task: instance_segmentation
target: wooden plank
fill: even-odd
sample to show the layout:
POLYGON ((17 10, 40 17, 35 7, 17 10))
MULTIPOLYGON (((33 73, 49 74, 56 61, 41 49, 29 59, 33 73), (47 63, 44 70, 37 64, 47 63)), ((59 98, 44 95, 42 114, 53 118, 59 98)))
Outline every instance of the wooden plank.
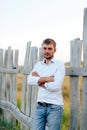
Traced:
MULTIPOLYGON (((6 90, 7 84, 6 79, 6 75, 7 74, 3 73, 2 78, 2 89, 3 87, 2 91, 3 95, 3 100, 6 100, 6 90)), ((3 67, 5 67, 6 69, 7 65, 7 50, 5 50, 4 58, 4 62, 3 67)), ((4 110, 4 120, 7 121, 8 121, 7 112, 8 111, 4 110)))
MULTIPOLYGON (((87 77, 87 67, 68 67, 70 68, 65 68, 66 74, 64 75, 69 76, 78 76, 79 77, 80 76, 87 77)), ((4 68, 0 67, 0 73, 2 73, 7 74, 5 73, 12 74, 20 74, 29 75, 31 69, 26 72, 27 71, 25 71, 21 68, 12 68, 14 69, 8 68, 4 68)))
MULTIPOLYGON (((12 76, 8 74, 6 74, 6 101, 12 101, 12 76)), ((7 68, 12 68, 13 60, 13 50, 12 52, 11 47, 8 47, 7 56, 7 68)), ((7 122, 11 122, 12 120, 12 114, 11 113, 7 111, 6 114, 7 112, 7 122)))
MULTIPOLYGON (((72 76, 74 77, 70 77, 70 123, 69 130, 78 130, 79 113, 79 99, 80 101, 79 92, 79 79, 80 78, 76 77, 72 76)), ((80 62, 81 58, 81 50, 82 44, 80 40, 81 39, 75 39, 70 42, 71 44, 70 48, 71 46, 70 53, 70 66, 73 67, 79 67, 80 65, 81 60, 80 62)))
MULTIPOLYGON (((13 76, 13 86, 12 84, 13 88, 11 89, 13 89, 12 96, 12 102, 16 105, 17 105, 17 101, 16 96, 17 98, 17 74, 13 74, 12 78, 13 76)), ((14 69, 18 68, 18 55, 19 51, 17 50, 15 50, 15 55, 13 64, 14 68, 13 66, 14 69)))
MULTIPOLYGON (((68 67, 70 68, 65 68, 66 74, 64 75, 69 76, 81 76, 86 77, 87 75, 87 67, 68 67)), ((5 73, 12 74, 20 74, 29 75, 31 69, 30 67, 30 71, 29 69, 27 72, 22 69, 23 68, 18 68, 14 69, 16 68, 12 69, 8 68, 2 68, 1 66, 0 70, 0 74, 1 73, 7 74, 5 73)))
MULTIPOLYGON (((26 91, 25 92, 26 88, 26 84, 25 84, 27 80, 27 76, 25 75, 23 75, 23 79, 22 90, 22 104, 21 108, 24 113, 25 111, 25 103, 26 91)), ((30 48, 31 44, 29 43, 31 42, 27 43, 26 53, 25 58, 24 68, 23 71, 27 72, 29 69, 29 60, 30 48)))
MULTIPOLYGON (((32 97, 31 97, 31 94, 32 94, 32 86, 31 85, 27 85, 27 95, 26 95, 26 115, 30 116, 31 117, 31 99, 32 97), (28 101, 28 102, 27 102, 28 101)), ((33 65, 32 64, 33 64, 33 60, 32 60, 32 49, 31 49, 31 51, 30 51, 30 56, 29 56, 29 72, 31 72, 33 68, 33 65)), ((32 47, 31 47, 32 48, 32 47)))
POLYGON ((23 70, 12 68, 14 69, 8 68, 2 68, 1 66, 0 71, 0 73, 4 73, 7 74, 5 73, 12 74, 22 73, 23 70))
MULTIPOLYGON (((81 121, 80 130, 87 130, 87 77, 83 77, 82 93, 82 108, 81 117, 81 121)), ((84 13, 83 28, 83 67, 87 67, 87 8, 84 9, 84 13)))
MULTIPOLYGON (((22 89, 22 100, 21 109, 23 113, 26 113, 26 99, 27 85, 27 75, 23 75, 22 89)), ((28 42, 27 45, 25 59, 24 63, 24 67, 23 71, 27 72, 29 69, 29 56, 30 52, 31 42, 28 42)), ((21 124, 21 130, 22 130, 26 129, 27 130, 25 127, 25 126, 21 124)))
MULTIPOLYGON (((83 77, 87 76, 87 68, 85 67, 81 68, 83 67, 68 67, 70 68, 65 68, 66 74, 66 76, 85 76, 83 77)), ((6 68, 2 68, 1 66, 0 70, 0 74, 1 73, 7 74, 5 73, 12 74, 20 74, 29 75, 31 69, 26 72, 27 71, 25 71, 21 68, 15 68, 17 69, 13 68, 14 69, 6 68)))
MULTIPOLYGON (((9 85, 10 87, 9 92, 10 90, 10 96, 9 94, 10 98, 9 99, 12 103, 13 91, 13 74, 8 74, 9 85)), ((9 61, 10 67, 11 69, 13 66, 13 50, 11 50, 10 55, 9 61)))
POLYGON ((66 70, 66 76, 80 76, 87 77, 87 68, 85 67, 81 68, 83 67, 72 67, 64 69, 66 70))
MULTIPOLYGON (((39 87, 33 86, 32 87, 31 100, 31 117, 33 118, 34 113, 36 105, 37 93, 37 88, 39 87)), ((32 47, 31 54, 32 64, 32 68, 33 68, 38 60, 38 51, 37 47, 32 47)))
MULTIPOLYGON (((12 103, 14 103, 17 107, 17 74, 11 74, 12 78, 12 103)), ((13 69, 18 68, 18 50, 15 50, 14 59, 12 68, 15 68, 13 69)), ((13 125, 16 126, 16 120, 13 116, 12 122, 13 120, 13 125)))
POLYGON ((40 46, 39 51, 39 60, 40 62, 43 58, 42 52, 42 48, 40 46))

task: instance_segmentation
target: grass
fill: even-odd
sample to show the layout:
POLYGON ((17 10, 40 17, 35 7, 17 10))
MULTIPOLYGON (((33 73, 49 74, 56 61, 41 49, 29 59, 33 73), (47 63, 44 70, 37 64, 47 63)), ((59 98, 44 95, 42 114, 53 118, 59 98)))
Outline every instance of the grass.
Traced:
POLYGON ((66 75, 64 80, 62 89, 64 101, 64 109, 62 119, 62 123, 61 130, 68 130, 69 128, 69 122, 70 108, 70 81, 69 83, 70 78, 67 76, 66 75))
MULTIPOLYGON (((69 110, 70 106, 70 99, 69 101, 70 97, 70 88, 69 77, 66 76, 64 80, 63 86, 62 90, 63 90, 64 106, 64 110, 62 119, 62 123, 61 130, 68 130, 69 125, 69 121, 70 109, 69 110)), ((16 127, 13 127, 15 126, 11 123, 7 123, 6 121, 3 121, 3 119, 0 119, 0 129, 3 130, 20 130, 20 122, 18 121, 16 121, 16 127)), ((17 88, 18 92, 17 90, 17 105, 19 109, 21 106, 21 99, 22 95, 21 92, 22 86, 21 88, 22 84, 22 75, 18 75, 17 88)))
POLYGON ((65 108, 63 113, 62 122, 61 130, 68 130, 69 126, 69 112, 70 114, 69 108, 65 108))
POLYGON ((0 119, 0 130, 20 130, 20 124, 17 120, 16 122, 16 126, 13 125, 11 121, 11 123, 7 123, 7 121, 3 120, 0 119))

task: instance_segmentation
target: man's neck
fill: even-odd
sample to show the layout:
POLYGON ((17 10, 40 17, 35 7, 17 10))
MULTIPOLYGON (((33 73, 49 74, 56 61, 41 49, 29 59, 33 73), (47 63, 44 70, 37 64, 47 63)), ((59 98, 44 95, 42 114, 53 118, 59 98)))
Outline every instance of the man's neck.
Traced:
POLYGON ((52 59, 53 58, 49 59, 45 59, 44 62, 46 64, 48 64, 52 59))

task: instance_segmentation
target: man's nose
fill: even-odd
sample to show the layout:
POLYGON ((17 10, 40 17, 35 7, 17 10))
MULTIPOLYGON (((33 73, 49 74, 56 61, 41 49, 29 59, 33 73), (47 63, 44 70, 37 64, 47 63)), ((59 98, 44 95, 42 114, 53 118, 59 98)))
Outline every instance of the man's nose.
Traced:
POLYGON ((48 50, 50 49, 46 49, 46 52, 50 51, 48 50))

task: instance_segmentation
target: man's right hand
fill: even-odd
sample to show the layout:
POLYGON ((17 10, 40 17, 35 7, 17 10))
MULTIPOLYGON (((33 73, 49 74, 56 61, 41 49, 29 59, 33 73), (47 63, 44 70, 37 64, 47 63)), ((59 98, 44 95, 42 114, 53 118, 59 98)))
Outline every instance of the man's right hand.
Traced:
POLYGON ((53 82, 54 80, 54 76, 51 76, 47 77, 47 82, 53 82))
POLYGON ((54 80, 54 76, 50 76, 48 77, 40 77, 39 81, 38 82, 39 86, 41 84, 43 84, 47 82, 53 82, 54 80))

